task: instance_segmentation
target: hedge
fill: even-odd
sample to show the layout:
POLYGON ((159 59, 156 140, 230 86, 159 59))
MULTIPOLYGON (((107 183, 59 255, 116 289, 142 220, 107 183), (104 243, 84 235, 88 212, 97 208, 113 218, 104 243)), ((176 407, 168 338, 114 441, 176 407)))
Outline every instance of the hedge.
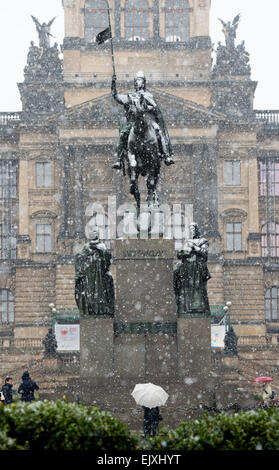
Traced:
POLYGON ((149 444, 152 450, 279 450, 279 411, 275 408, 271 408, 266 410, 258 410, 238 413, 233 415, 223 413, 212 415, 206 413, 198 419, 190 422, 181 423, 176 430, 170 431, 162 429, 159 435, 150 440, 149 444))
POLYGON ((0 433, 0 451, 7 450, 24 450, 24 447, 17 444, 16 440, 8 436, 7 431, 3 430, 1 430, 0 433))
POLYGON ((58 400, 56 401, 36 401, 29 403, 18 402, 7 406, 0 404, 0 429, 5 429, 8 439, 12 439, 11 444, 17 445, 27 450, 95 450, 100 451, 109 450, 113 451, 133 450, 137 448, 138 439, 133 436, 125 424, 114 418, 109 413, 94 407, 58 400))

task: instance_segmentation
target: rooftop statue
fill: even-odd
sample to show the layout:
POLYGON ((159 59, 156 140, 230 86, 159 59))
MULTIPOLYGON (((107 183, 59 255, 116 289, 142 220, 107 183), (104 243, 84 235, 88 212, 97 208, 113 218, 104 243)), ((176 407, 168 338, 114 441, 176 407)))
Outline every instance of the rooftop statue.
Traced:
POLYGON ((225 23, 222 19, 218 18, 219 20, 222 24, 224 29, 223 30, 225 36, 226 46, 229 49, 234 49, 235 45, 236 31, 238 27, 240 19, 240 14, 239 14, 233 19, 232 24, 229 20, 229 22, 225 23))
POLYGON ((248 52, 246 51, 244 42, 243 40, 240 45, 235 46, 236 31, 240 20, 240 15, 237 15, 232 22, 225 23, 223 20, 219 19, 223 26, 223 31, 225 35, 225 45, 222 45, 219 41, 216 51, 216 62, 213 69, 213 77, 220 76, 249 76, 251 72, 251 68, 249 63, 250 57, 248 52))
POLYGON ((36 26, 36 29, 38 33, 39 37, 39 46, 45 48, 50 48, 50 36, 52 36, 53 37, 50 31, 51 26, 55 19, 55 17, 47 23, 45 23, 45 22, 41 24, 39 23, 38 19, 31 15, 32 18, 36 26))
POLYGON ((147 200, 149 205, 158 205, 158 200, 156 191, 160 173, 161 163, 163 159, 166 165, 170 165, 174 163, 172 149, 169 136, 162 114, 154 97, 150 92, 146 90, 146 79, 143 71, 138 71, 134 79, 134 84, 135 90, 127 94, 119 94, 116 85, 116 76, 113 74, 112 83, 112 95, 116 102, 124 107, 126 120, 126 125, 121 129, 119 139, 117 150, 117 160, 113 167, 116 169, 123 169, 125 175, 125 162, 127 165, 127 169, 130 180, 130 192, 134 195, 138 209, 140 206, 140 195, 138 187, 138 175, 147 176, 147 187, 148 193, 147 200))

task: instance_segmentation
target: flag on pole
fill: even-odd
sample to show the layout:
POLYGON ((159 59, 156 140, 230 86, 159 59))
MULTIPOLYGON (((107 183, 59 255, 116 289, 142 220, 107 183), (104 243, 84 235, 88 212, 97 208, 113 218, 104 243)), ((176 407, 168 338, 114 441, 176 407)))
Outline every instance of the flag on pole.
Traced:
POLYGON ((99 45, 103 43, 107 40, 112 38, 111 29, 110 25, 109 27, 97 34, 96 39, 96 43, 99 45))

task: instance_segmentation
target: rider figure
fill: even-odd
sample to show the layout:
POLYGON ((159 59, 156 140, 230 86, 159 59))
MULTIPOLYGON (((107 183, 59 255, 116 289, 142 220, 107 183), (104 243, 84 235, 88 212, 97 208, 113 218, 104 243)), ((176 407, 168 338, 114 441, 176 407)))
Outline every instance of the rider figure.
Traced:
POLYGON ((137 164, 133 155, 128 150, 128 142, 131 130, 135 120, 134 115, 136 110, 143 112, 148 112, 152 117, 152 125, 156 133, 159 146, 159 150, 161 155, 164 160, 166 165, 170 165, 174 163, 172 156, 173 154, 169 137, 162 115, 151 93, 146 90, 146 79, 143 71, 138 71, 134 79, 135 92, 125 94, 118 94, 116 87, 116 76, 112 76, 112 95, 116 102, 124 106, 126 119, 126 125, 121 129, 118 143, 116 156, 117 158, 113 168, 117 169, 121 169, 123 159, 124 155, 128 155, 130 166, 135 168, 137 164))

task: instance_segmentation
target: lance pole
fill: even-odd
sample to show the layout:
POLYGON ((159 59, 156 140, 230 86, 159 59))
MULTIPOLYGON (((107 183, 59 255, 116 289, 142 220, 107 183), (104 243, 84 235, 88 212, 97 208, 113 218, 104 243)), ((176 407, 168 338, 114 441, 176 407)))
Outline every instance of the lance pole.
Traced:
POLYGON ((114 52, 113 47, 112 29, 111 27, 110 10, 109 5, 107 0, 106 0, 108 16, 109 26, 111 32, 111 36, 110 41, 111 47, 112 65, 113 73, 114 77, 116 75, 115 66, 114 52))

